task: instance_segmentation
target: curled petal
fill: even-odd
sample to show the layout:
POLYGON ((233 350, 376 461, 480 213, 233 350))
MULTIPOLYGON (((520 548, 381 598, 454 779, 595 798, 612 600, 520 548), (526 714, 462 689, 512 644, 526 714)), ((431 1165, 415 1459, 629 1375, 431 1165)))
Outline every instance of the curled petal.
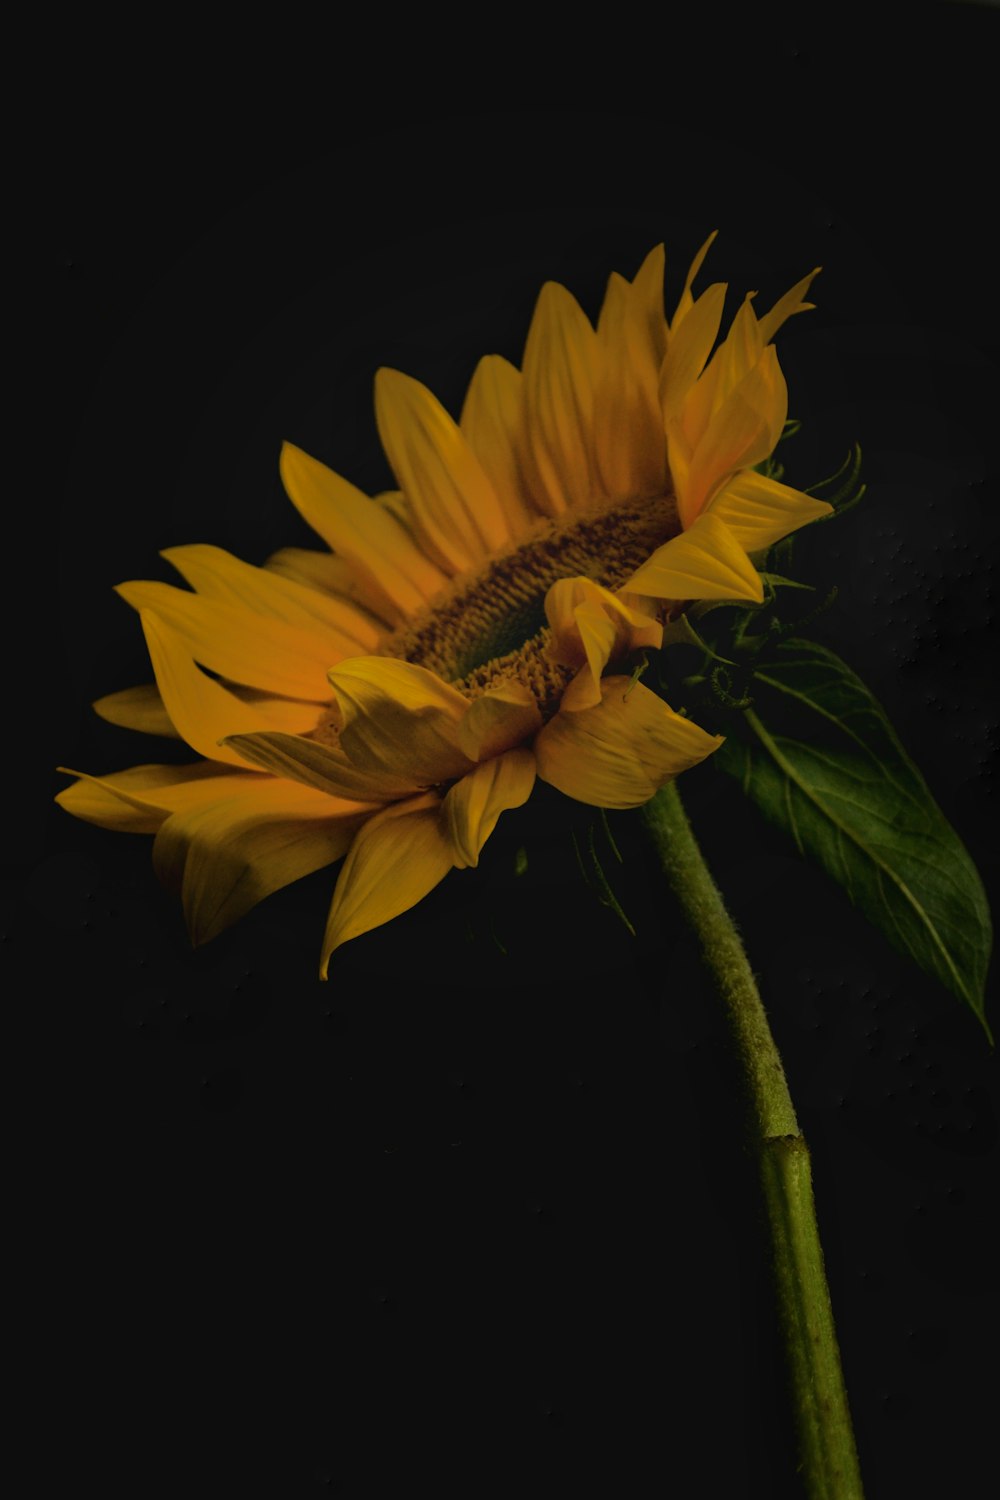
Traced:
POLYGON ((459 746, 457 730, 468 709, 468 700, 431 671, 405 661, 379 657, 358 657, 340 664, 330 672, 329 679, 343 718, 339 741, 344 754, 357 768, 411 778, 415 783, 432 784, 465 773, 471 763, 459 746))
POLYGON ((662 642, 662 624, 587 577, 558 580, 547 592, 545 604, 546 614, 559 658, 565 665, 581 669, 563 694, 562 707, 573 710, 592 706, 600 701, 599 679, 609 661, 643 647, 659 647, 662 642))
POLYGON ((733 476, 710 504, 706 513, 724 522, 741 547, 749 553, 764 549, 802 526, 832 512, 832 506, 752 470, 748 469, 733 476))
POLYGON ((514 749, 478 765, 452 787, 445 796, 442 809, 457 868, 476 867, 483 846, 495 827, 501 812, 523 805, 530 795, 535 779, 535 759, 530 750, 514 749))
POLYGON ((722 737, 710 735, 688 719, 678 715, 650 690, 622 675, 603 678, 599 705, 571 713, 559 712, 536 737, 534 748, 539 776, 567 795, 586 804, 607 808, 627 808, 642 805, 665 783, 705 758, 722 744, 722 737))
POLYGON ((669 601, 728 599, 745 599, 761 602, 763 595, 761 580, 742 547, 721 519, 710 511, 699 517, 690 528, 659 547, 623 586, 626 591, 669 601))
POLYGON ((457 730, 458 745, 470 761, 477 762, 499 754, 530 739, 541 726, 542 720, 535 698, 527 687, 514 681, 487 690, 469 704, 457 730))
POLYGON ((278 732, 235 734, 226 743, 226 748, 245 762, 278 777, 287 778, 331 796, 358 801, 379 803, 405 797, 424 790, 427 784, 411 776, 389 773, 375 767, 355 766, 340 749, 305 737, 278 732))

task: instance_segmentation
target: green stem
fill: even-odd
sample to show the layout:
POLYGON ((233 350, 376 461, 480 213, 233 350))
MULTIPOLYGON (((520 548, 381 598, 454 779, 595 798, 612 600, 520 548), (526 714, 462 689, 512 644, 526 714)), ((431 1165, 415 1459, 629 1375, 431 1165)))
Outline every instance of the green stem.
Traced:
POLYGON ((724 1005, 736 1048, 751 1110, 772 1253, 779 1318, 787 1356, 805 1489, 809 1500, 863 1500, 863 1492, 816 1219, 809 1154, 797 1120, 781 1063, 746 953, 694 837, 675 784, 669 784, 642 809, 643 819, 669 884, 700 944, 702 956, 724 1005))

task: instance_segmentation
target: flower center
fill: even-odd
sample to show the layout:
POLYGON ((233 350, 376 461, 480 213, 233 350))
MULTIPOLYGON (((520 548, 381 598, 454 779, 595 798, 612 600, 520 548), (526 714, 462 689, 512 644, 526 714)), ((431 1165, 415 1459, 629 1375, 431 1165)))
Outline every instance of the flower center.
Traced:
POLYGON ((553 583, 563 578, 585 576, 609 589, 618 589, 657 547, 681 530, 674 497, 661 495, 645 499, 633 498, 583 513, 576 511, 557 519, 541 519, 524 539, 489 560, 477 571, 459 578, 381 644, 380 654, 401 658, 431 670, 471 698, 502 682, 517 681, 529 687, 546 719, 554 713, 573 671, 556 661, 544 612, 545 595, 553 583))

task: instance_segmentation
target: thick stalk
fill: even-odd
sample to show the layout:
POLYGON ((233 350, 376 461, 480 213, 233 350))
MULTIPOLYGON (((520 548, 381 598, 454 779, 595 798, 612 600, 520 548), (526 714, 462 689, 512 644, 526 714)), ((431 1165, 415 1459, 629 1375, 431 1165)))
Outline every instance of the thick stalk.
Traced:
POLYGON ((781 1062, 742 942, 707 868, 688 821, 675 784, 669 784, 642 809, 642 816, 667 880, 699 942, 703 958, 723 1003, 736 1048, 751 1110, 772 1253, 778 1310, 787 1358, 805 1491, 810 1500, 863 1500, 863 1491, 817 1226, 808 1149, 800 1131, 781 1062))

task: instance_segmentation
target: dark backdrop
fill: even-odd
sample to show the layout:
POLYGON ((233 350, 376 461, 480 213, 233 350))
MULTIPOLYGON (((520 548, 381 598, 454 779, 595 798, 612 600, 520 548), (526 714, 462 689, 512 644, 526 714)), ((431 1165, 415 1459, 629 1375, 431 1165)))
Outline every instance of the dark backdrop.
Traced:
MULTIPOLYGON (((45 1252, 65 1361, 53 1387, 77 1453, 131 1493, 170 1467, 193 1492, 380 1493, 401 1467, 418 1481, 478 1494, 503 1464, 522 1493, 607 1481, 630 1493, 656 1482, 689 1495, 792 1496, 796 1482, 733 1074, 713 1001, 626 815, 612 819, 625 859, 614 878, 637 938, 583 885, 558 797, 505 817, 477 873, 454 874, 414 912, 338 952, 325 987, 314 978, 331 872, 298 883, 197 954, 151 872, 148 839, 104 834, 52 808, 56 762, 98 772, 177 754, 97 720, 91 699, 148 677, 137 620, 110 588, 128 577, 171 577, 158 548, 208 540, 257 563, 278 545, 311 543, 277 480, 279 442, 288 437, 373 491, 389 483, 370 404, 373 370, 392 364, 426 380, 454 411, 481 352, 519 358, 534 296, 546 277, 566 282, 593 315, 610 270, 632 274, 652 243, 667 242, 669 297, 708 229, 721 229, 706 274, 770 300, 818 262, 817 310, 787 325, 779 345, 802 434, 787 446, 788 479, 805 484, 834 469, 855 438, 864 446, 867 500, 834 531, 803 540, 800 562, 840 597, 816 628, 873 686, 994 891, 997 711, 990 688, 991 550, 996 534, 996 303, 986 204, 997 15, 985 6, 911 7, 905 34, 877 37, 857 14, 812 30, 767 16, 737 35, 642 37, 639 20, 607 22, 613 38, 539 56, 530 37, 461 40, 454 61, 433 60, 438 35, 386 36, 379 51, 269 29, 248 62, 245 39, 120 71, 106 65, 55 95, 41 206, 47 278, 38 305, 43 425, 22 499, 14 657, 30 642, 31 764, 20 757, 6 838, 16 995, 44 1024, 45 1252)), ((820 873, 802 865, 710 763, 684 779, 684 792, 710 862, 746 935, 814 1156, 821 1227, 869 1495, 976 1494, 992 1440, 995 1123, 990 1053, 974 1018, 899 957, 820 873)))

